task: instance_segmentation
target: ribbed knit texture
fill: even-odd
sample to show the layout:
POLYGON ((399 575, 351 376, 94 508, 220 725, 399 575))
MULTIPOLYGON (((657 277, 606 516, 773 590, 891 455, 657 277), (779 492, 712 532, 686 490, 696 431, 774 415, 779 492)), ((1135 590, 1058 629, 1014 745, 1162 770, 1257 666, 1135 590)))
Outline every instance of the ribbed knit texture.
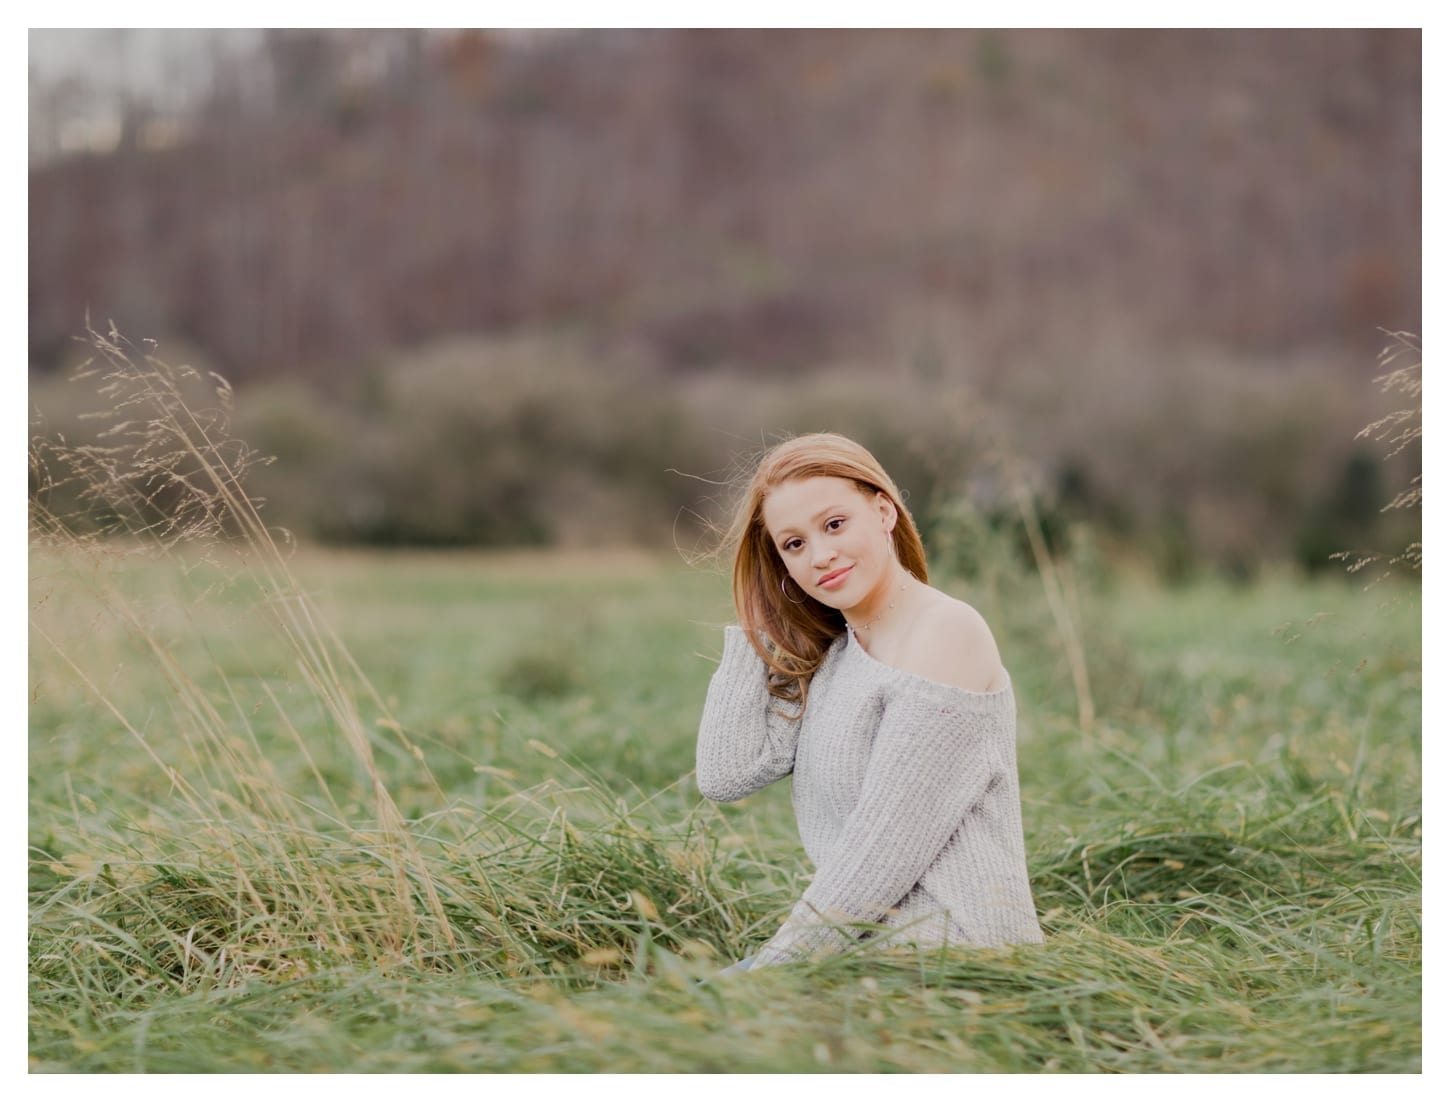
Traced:
POLYGON ((983 694, 934 682, 873 659, 850 630, 833 643, 811 683, 804 717, 787 719, 794 707, 768 695, 766 667, 737 625, 725 628, 725 651, 709 686, 697 744, 697 783, 703 795, 715 801, 737 801, 789 773, 801 840, 817 875, 781 928, 758 952, 755 967, 842 949, 864 932, 850 924, 877 924, 900 929, 889 941, 986 946, 1042 941, 1027 877, 1015 749, 1015 702, 1011 684, 983 694))

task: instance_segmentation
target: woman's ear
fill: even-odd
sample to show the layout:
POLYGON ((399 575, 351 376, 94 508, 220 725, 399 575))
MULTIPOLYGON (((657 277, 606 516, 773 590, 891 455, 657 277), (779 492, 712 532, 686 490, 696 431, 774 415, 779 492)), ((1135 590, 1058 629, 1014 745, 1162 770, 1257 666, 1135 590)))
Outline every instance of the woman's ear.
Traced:
POLYGON ((898 512, 892 500, 880 491, 876 492, 877 505, 883 520, 883 528, 888 534, 893 532, 898 518, 898 512))

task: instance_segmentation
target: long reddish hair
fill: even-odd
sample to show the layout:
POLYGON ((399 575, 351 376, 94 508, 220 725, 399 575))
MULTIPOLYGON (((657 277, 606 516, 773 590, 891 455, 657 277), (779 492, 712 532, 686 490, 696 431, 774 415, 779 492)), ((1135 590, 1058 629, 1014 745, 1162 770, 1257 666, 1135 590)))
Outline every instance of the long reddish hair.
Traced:
POLYGON ((837 433, 814 433, 789 438, 764 453, 738 505, 723 545, 734 546, 732 589, 739 624, 769 669, 769 693, 804 710, 809 684, 833 640, 846 628, 843 613, 803 593, 800 603, 787 598, 782 588, 789 575, 763 521, 763 502, 770 491, 787 481, 822 476, 851 480, 867 497, 882 492, 896 507, 897 519, 892 535, 895 554, 899 564, 924 583, 928 578, 922 541, 897 486, 868 449, 837 433))

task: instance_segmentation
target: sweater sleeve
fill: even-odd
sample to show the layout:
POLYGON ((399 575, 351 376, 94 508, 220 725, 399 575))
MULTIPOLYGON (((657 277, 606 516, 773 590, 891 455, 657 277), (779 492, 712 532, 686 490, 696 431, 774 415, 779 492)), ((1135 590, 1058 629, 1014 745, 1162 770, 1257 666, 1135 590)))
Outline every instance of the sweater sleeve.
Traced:
POLYGON ((767 668, 740 627, 733 625, 726 627, 722 659, 710 683, 698 734, 696 778, 701 794, 716 801, 737 801, 792 772, 800 721, 781 712, 791 706, 768 693, 767 668))
POLYGON ((994 748, 1012 714, 1010 699, 982 705, 948 686, 932 686, 922 691, 900 692, 886 701, 872 749, 860 798, 848 816, 837 842, 779 931, 759 951, 756 966, 847 948, 856 935, 833 927, 853 923, 878 923, 908 895, 988 788, 1001 760, 994 748))

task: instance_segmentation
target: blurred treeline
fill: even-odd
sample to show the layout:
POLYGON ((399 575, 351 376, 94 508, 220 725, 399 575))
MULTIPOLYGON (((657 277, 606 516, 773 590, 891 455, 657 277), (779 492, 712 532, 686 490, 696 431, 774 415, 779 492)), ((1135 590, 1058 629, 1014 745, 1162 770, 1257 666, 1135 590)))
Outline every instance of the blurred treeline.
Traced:
MULTIPOLYGON (((880 453, 924 522, 964 496, 1004 522, 1013 513, 999 458, 1011 452, 1035 489, 1051 535, 1083 522, 1109 547, 1179 575, 1200 560, 1249 574, 1266 557, 1325 567, 1333 550, 1400 542, 1406 517, 1379 509, 1420 467, 1414 450, 1388 465, 1352 437, 1385 406, 1372 381, 1383 328, 1420 331, 1420 32, 1417 31, 1107 31, 269 32, 216 71, 184 111, 128 100, 111 147, 36 159, 29 174, 31 392, 47 430, 85 436, 80 397, 59 383, 85 319, 160 342, 158 356, 221 372, 237 386, 237 432, 280 461, 256 473, 275 522, 327 541, 436 545, 693 541, 696 513, 714 516, 722 489, 704 484, 780 433, 830 428, 857 436, 880 453)), ((32 90, 32 128, 49 100, 32 90)))

